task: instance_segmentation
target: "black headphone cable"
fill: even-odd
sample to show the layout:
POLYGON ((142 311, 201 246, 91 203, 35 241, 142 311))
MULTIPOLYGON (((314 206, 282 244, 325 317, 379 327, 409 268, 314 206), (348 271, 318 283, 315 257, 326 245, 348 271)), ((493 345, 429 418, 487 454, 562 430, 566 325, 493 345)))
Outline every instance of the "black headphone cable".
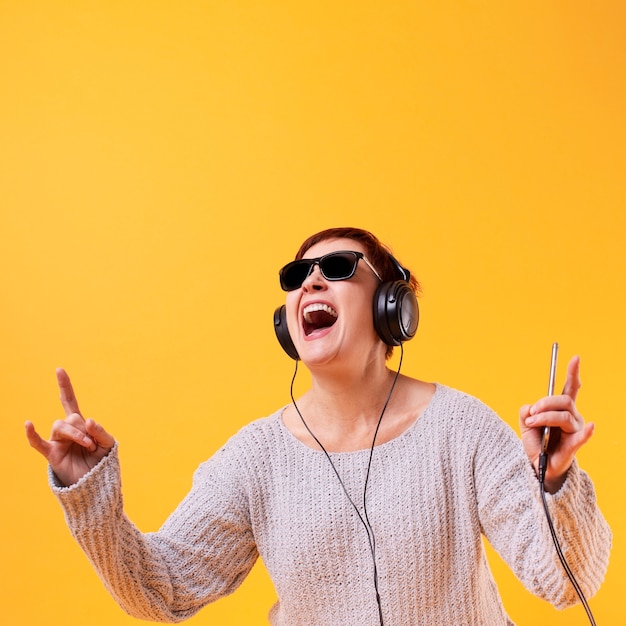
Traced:
POLYGON ((587 600, 565 557, 559 542, 553 523, 546 500, 545 477, 548 461, 548 455, 546 451, 542 451, 539 458, 538 473, 540 488, 541 500, 551 535, 558 557, 584 608, 591 625, 596 626, 596 623, 587 600))
POLYGON ((290 395, 295 409, 306 429, 325 455, 331 466, 348 500, 354 509, 368 536, 368 541, 373 563, 374 590, 375 590, 380 626, 384 626, 382 607, 378 584, 378 574, 376 560, 376 545, 374 533, 368 515, 366 503, 366 496, 375 444, 380 426, 400 374, 404 352, 402 343, 400 343, 400 357, 398 366, 389 392, 378 420, 370 449, 366 475, 363 492, 363 516, 349 494, 345 485, 328 452, 309 427, 298 407, 294 397, 293 389, 298 369, 299 357, 295 361, 295 368, 290 387, 290 395))

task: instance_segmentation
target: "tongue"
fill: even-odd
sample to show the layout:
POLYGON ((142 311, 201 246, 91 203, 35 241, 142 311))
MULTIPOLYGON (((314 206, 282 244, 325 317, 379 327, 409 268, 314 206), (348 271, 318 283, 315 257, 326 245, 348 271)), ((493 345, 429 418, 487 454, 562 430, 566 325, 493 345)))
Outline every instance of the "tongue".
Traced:
POLYGON ((332 326, 336 322, 337 318, 323 310, 310 312, 307 316, 309 321, 304 320, 304 326, 305 334, 308 335, 318 330, 332 326))

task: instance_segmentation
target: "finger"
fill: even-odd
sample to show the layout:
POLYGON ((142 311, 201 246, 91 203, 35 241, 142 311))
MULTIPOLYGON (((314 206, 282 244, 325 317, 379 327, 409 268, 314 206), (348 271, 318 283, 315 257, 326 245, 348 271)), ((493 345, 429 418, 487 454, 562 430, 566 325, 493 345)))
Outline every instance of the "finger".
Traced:
POLYGON ((595 431, 595 423, 586 423, 582 431, 581 442, 581 446, 585 444, 590 440, 593 435, 595 431))
POLYGON ((526 427, 533 428, 545 426, 556 427, 567 433, 574 433, 582 430, 584 426, 584 422, 581 416, 567 409, 561 410, 554 409, 545 411, 535 415, 528 416, 523 422, 526 427))
POLYGON ((38 434, 32 422, 28 421, 25 424, 25 430, 27 439, 31 447, 40 452, 43 456, 47 458, 51 447, 49 443, 38 434))
POLYGON ((543 414, 554 411, 568 411, 573 414, 577 414, 576 410, 576 406, 572 398, 568 395, 563 395, 551 396, 547 396, 539 400, 529 408, 528 415, 534 418, 538 425, 544 418, 543 414))
POLYGON ((587 423, 583 429, 569 437, 567 443, 567 451, 569 455, 574 456, 582 446, 588 442, 593 435, 596 426, 592 423, 587 423))
POLYGON ((61 403, 65 411, 66 416, 69 416, 74 413, 80 414, 80 411, 69 376, 63 368, 58 368, 56 371, 58 386, 59 386, 61 403))
POLYGON ((65 421, 75 427, 84 432, 86 432, 85 424, 86 420, 78 413, 73 413, 66 417, 65 421))
POLYGON ((531 404, 526 404, 519 408, 519 421, 520 427, 523 433, 526 429, 527 431, 526 425, 527 427, 527 420, 530 416, 531 404))
POLYGON ((88 419, 85 424, 87 432, 98 445, 104 449, 109 450, 115 445, 115 438, 107 432, 103 427, 92 419, 88 419))
POLYGON ((575 401, 579 390, 581 386, 580 373, 580 358, 577 356, 573 356, 569 363, 567 370, 567 375, 563 390, 563 394, 567 395, 575 401))
POLYGON ((51 438, 52 441, 69 441, 74 443, 91 451, 96 450, 96 444, 93 438, 83 430, 73 425, 68 420, 58 420, 53 423, 51 438))

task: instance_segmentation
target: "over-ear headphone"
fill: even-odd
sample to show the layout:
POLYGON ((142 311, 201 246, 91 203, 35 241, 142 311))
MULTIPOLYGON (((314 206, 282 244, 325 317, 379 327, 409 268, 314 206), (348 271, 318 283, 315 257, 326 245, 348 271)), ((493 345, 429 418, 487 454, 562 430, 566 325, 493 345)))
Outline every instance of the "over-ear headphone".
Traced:
MULTIPOLYGON (((373 299, 373 317, 375 330, 382 341, 389 346, 397 346, 414 337, 419 323, 419 308, 415 294, 409 285, 410 273, 398 263, 396 259, 390 255, 392 261, 402 276, 401 280, 383 282, 378 286, 373 299)), ((285 305, 281 305, 274 312, 274 328, 278 341, 287 354, 293 359, 298 359, 299 355, 288 330, 285 305)))

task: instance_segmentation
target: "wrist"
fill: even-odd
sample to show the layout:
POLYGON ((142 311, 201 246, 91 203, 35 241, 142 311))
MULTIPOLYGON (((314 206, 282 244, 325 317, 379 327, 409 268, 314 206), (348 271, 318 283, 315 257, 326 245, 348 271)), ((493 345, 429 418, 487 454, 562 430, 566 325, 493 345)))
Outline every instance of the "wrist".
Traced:
POLYGON ((557 493, 561 489, 564 484, 566 480, 567 472, 558 477, 553 477, 549 479, 545 479, 543 483, 544 490, 548 493, 553 495, 557 493))

